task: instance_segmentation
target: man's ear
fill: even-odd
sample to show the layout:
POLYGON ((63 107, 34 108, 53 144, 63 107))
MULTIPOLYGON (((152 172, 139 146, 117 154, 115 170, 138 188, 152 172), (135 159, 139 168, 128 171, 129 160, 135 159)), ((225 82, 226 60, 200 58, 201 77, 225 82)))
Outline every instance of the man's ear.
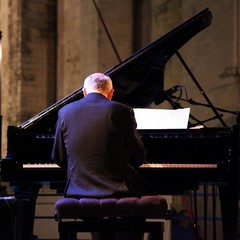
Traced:
POLYGON ((111 100, 113 96, 114 90, 115 89, 111 89, 108 94, 107 97, 110 101, 111 100))
POLYGON ((83 88, 83 94, 85 98, 87 94, 86 88, 83 88))

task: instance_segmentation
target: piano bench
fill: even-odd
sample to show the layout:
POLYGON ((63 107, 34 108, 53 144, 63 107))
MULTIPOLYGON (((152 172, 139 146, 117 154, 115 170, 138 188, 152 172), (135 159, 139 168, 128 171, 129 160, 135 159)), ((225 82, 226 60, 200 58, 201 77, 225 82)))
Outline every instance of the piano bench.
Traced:
POLYGON ((79 199, 71 198, 63 198, 58 200, 55 204, 55 218, 58 223, 59 240, 77 240, 77 232, 143 232, 141 233, 150 232, 153 236, 157 235, 157 239, 163 239, 164 225, 164 220, 168 218, 169 212, 167 208, 167 203, 165 199, 159 196, 144 196, 140 197, 108 198, 97 199, 95 198, 83 198, 79 199), (151 219, 149 221, 145 219, 151 219))

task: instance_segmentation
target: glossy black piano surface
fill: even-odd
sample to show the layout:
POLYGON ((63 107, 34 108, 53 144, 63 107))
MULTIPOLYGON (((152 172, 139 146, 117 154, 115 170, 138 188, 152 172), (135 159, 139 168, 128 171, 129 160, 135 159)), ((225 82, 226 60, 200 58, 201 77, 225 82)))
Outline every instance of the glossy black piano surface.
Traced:
MULTIPOLYGON (((147 150, 147 154, 146 158, 148 163, 182 164, 193 165, 193 167, 182 168, 177 166, 173 167, 171 166, 155 170, 152 168, 148 170, 145 167, 138 170, 144 175, 148 174, 148 171, 160 173, 160 178, 165 181, 172 181, 171 175, 177 172, 182 172, 182 176, 180 181, 208 181, 228 181, 231 175, 230 167, 232 166, 232 161, 234 157, 233 153, 238 136, 238 127, 236 126, 233 128, 214 128, 192 129, 150 130, 138 131, 147 150), (197 163, 205 166, 204 168, 194 167, 197 163)), ((23 180, 40 181, 65 181, 65 169, 58 168, 45 165, 51 163, 51 152, 55 135, 34 134, 24 131, 19 134, 19 130, 14 127, 9 127, 9 139, 16 144, 14 153, 14 157, 5 159, 2 163, 3 173, 3 180, 8 181, 15 180, 19 181, 23 180), (36 164, 36 167, 27 167, 26 169, 27 164, 36 164)))

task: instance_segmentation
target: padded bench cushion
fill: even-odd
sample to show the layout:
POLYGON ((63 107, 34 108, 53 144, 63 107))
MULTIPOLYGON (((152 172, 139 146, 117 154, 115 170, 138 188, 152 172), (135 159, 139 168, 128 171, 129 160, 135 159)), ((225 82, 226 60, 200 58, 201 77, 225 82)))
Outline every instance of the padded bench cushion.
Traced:
POLYGON ((71 198, 63 198, 58 200, 55 204, 55 213, 58 219, 84 219, 91 218, 114 217, 129 217, 160 218, 164 218, 167 210, 167 203, 165 199, 159 196, 143 196, 139 198, 137 197, 111 198, 104 198, 100 199, 92 198, 83 198, 79 199, 71 198))

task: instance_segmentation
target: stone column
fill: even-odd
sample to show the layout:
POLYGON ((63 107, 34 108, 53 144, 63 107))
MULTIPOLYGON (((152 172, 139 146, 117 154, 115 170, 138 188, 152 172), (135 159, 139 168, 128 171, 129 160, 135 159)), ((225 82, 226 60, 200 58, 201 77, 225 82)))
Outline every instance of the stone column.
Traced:
POLYGON ((60 99, 80 87, 81 87, 86 76, 97 71, 103 72, 116 65, 119 61, 114 51, 101 20, 102 18, 110 35, 119 55, 122 60, 132 53, 132 1, 126 0, 121 1, 113 0, 96 0, 97 10, 93 2, 94 1, 83 0, 62 0, 58 2, 58 10, 59 14, 58 23, 59 23, 58 34, 58 99, 60 99), (99 15, 97 9, 99 10, 101 17, 99 15))
POLYGON ((56 2, 51 0, 35 1, 14 1, 6 0, 1 2, 1 21, 3 36, 2 81, 2 104, 3 126, 3 156, 6 152, 6 131, 8 125, 17 125, 27 120, 42 110, 55 101, 56 62, 56 2))

